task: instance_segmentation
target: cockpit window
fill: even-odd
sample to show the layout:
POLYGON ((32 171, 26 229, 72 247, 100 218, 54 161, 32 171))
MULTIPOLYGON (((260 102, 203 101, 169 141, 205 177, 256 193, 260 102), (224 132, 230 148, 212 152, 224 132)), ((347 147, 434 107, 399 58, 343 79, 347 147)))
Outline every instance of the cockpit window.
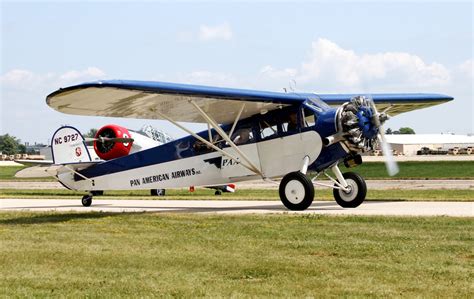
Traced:
POLYGON ((303 108, 304 122, 304 126, 307 127, 314 126, 315 124, 315 116, 314 112, 309 109, 305 108, 303 108))

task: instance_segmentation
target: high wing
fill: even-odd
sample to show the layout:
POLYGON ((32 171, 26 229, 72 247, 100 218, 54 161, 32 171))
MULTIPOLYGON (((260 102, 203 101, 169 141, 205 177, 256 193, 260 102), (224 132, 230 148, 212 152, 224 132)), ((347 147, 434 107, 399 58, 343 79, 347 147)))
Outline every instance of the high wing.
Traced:
MULTIPOLYGON (((235 89, 171 83, 141 81, 109 80, 82 84, 60 89, 47 96, 47 104, 56 110, 67 114, 148 119, 165 119, 163 115, 170 117, 175 121, 202 123, 206 122, 198 111, 188 102, 192 101, 217 122, 223 124, 232 123, 242 108, 241 119, 258 113, 262 113, 290 105, 298 105, 309 99, 319 99, 332 106, 336 106, 348 101, 355 95, 345 94, 288 93, 235 89)), ((404 112, 436 105, 452 100, 449 96, 437 94, 373 94, 372 98, 380 111, 392 105, 389 114, 394 115, 404 112)))
POLYGON ((441 104, 453 100, 453 98, 449 96, 441 94, 425 93, 388 93, 384 94, 325 94, 319 95, 319 98, 327 104, 333 107, 339 106, 348 101, 355 96, 359 96, 362 95, 373 99, 378 111, 382 111, 389 107, 390 107, 388 114, 392 116, 411 111, 441 104))

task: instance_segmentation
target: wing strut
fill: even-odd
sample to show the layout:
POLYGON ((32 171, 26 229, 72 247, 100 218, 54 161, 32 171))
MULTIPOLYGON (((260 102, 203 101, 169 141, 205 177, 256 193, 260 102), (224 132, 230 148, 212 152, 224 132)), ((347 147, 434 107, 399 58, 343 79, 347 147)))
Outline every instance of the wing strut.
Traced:
POLYGON ((192 100, 188 101, 194 106, 203 117, 218 133, 239 155, 242 159, 246 161, 250 166, 250 168, 246 167, 250 170, 257 174, 258 174, 264 178, 264 176, 262 172, 252 163, 245 153, 242 152, 235 144, 225 132, 225 131, 221 129, 215 121, 208 115, 192 100))
MULTIPOLYGON (((166 115, 158 111, 153 111, 156 113, 161 117, 165 119, 184 131, 191 135, 213 149, 233 160, 238 161, 238 158, 224 151, 212 143, 198 135, 194 132, 181 125, 166 115)), ((241 163, 241 165, 253 172, 264 177, 262 173, 252 165, 250 166, 245 163, 241 163)))
POLYGON ((229 137, 232 136, 233 133, 237 124, 244 109, 245 105, 245 103, 243 103, 235 119, 231 129, 228 135, 229 137))

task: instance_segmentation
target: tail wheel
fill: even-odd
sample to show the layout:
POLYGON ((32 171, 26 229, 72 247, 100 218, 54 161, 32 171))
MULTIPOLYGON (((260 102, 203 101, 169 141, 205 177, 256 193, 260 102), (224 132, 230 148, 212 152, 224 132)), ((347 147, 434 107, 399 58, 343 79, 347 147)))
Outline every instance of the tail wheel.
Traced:
POLYGON ((336 201, 341 207, 348 208, 354 208, 360 205, 365 200, 367 191, 367 187, 365 181, 359 174, 352 172, 348 172, 343 174, 343 178, 344 177, 349 187, 349 191, 345 191, 340 189, 333 189, 333 194, 336 201))
POLYGON ((279 191, 280 198, 285 207, 291 210, 295 211, 299 211, 307 209, 312 203, 314 198, 314 187, 311 181, 306 175, 298 171, 296 172, 289 173, 283 177, 282 181, 280 182, 279 191))

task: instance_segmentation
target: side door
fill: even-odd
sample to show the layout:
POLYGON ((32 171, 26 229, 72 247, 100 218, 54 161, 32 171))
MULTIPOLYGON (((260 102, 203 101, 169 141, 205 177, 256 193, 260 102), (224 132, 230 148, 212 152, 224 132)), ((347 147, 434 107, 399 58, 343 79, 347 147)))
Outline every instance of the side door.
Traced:
MULTIPOLYGON (((250 124, 246 126, 238 127, 230 138, 238 147, 238 148, 253 165, 261 172, 261 168, 254 129, 250 124)), ((235 179, 241 177, 257 176, 258 175, 241 164, 243 163, 248 164, 234 148, 228 146, 223 148, 224 151, 237 158, 237 160, 230 159, 230 158, 223 155, 221 165, 221 172, 223 177, 231 179, 235 179)))
POLYGON ((286 114, 280 115, 272 121, 266 121, 266 125, 270 125, 271 132, 267 127, 260 126, 260 137, 257 144, 258 154, 262 171, 267 177, 279 177, 291 172, 296 171, 301 169, 304 157, 309 156, 310 160, 310 164, 316 160, 322 149, 322 140, 320 136, 314 129, 314 121, 311 126, 311 122, 306 116, 306 114, 312 115, 312 111, 305 110, 301 108, 296 110, 288 110, 286 114), (275 128, 277 128, 277 133, 271 134, 275 128), (267 136, 270 132, 271 136, 267 136), (295 125, 295 119, 297 120, 295 125))

